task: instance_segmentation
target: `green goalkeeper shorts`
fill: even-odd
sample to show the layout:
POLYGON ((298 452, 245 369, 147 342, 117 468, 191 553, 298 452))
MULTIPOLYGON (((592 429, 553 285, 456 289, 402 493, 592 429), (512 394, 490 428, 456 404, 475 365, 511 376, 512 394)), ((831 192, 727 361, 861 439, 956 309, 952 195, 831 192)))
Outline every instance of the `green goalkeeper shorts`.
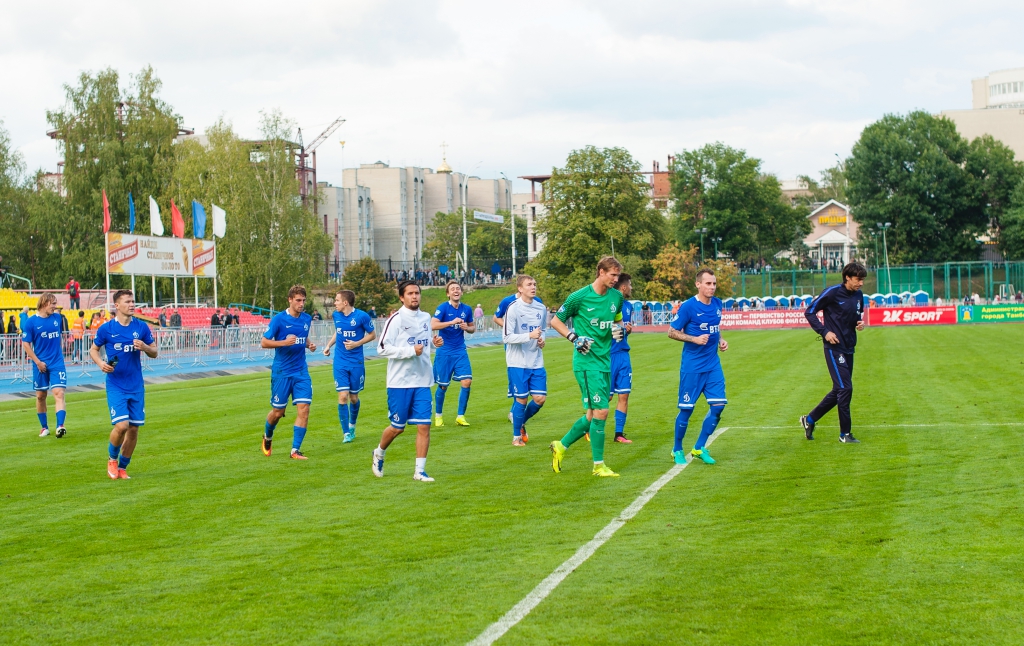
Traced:
POLYGON ((610 373, 603 371, 588 371, 573 371, 581 392, 583 407, 587 409, 609 409, 610 373))

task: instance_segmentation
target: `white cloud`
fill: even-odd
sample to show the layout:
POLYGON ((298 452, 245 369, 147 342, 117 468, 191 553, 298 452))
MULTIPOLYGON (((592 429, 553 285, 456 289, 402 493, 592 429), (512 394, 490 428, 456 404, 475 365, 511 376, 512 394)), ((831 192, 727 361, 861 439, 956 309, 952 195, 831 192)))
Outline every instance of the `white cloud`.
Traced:
POLYGON ((589 144, 627 147, 645 166, 678 150, 720 140, 763 158, 766 169, 784 177, 815 173, 849 151, 861 128, 884 114, 921 108, 933 111, 970 105, 970 79, 995 69, 1024 66, 1024 43, 1017 33, 1024 10, 1011 2, 852 2, 728 0, 718 3, 524 1, 513 5, 459 1, 276 3, 272 2, 103 5, 67 2, 7 4, 0 28, 0 116, 31 167, 54 168, 59 157, 46 136, 45 111, 62 105, 62 84, 74 82, 81 71, 112 67, 126 76, 151 63, 164 83, 162 95, 191 126, 201 130, 223 115, 243 134, 256 135, 260 109, 279 108, 301 126, 308 141, 338 115, 349 121, 318 153, 321 180, 339 182, 344 139, 344 165, 382 160, 397 164, 438 165, 441 141, 448 141, 451 165, 488 176, 539 173, 561 163, 570 149, 589 144))

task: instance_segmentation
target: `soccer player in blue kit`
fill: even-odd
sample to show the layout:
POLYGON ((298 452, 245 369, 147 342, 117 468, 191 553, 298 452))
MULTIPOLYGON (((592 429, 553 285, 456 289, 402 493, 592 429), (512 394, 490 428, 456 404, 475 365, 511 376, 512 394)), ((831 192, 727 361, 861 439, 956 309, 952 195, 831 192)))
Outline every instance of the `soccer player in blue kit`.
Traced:
POLYGON ((113 428, 109 437, 107 474, 112 479, 130 479, 126 471, 137 443, 139 428, 145 424, 145 394, 140 352, 144 352, 151 358, 156 358, 158 354, 157 346, 148 325, 134 318, 135 302, 131 290, 118 290, 113 297, 116 316, 98 329, 90 350, 90 358, 106 375, 106 390, 111 422, 113 428), (106 360, 100 356, 99 349, 104 347, 106 360))
POLYGON ((364 389, 365 377, 365 364, 363 346, 376 338, 372 320, 367 313, 354 307, 355 293, 349 290, 339 290, 335 298, 335 311, 332 316, 336 332, 325 349, 323 355, 330 356, 332 346, 338 345, 333 364, 334 381, 338 395, 338 409, 339 419, 343 433, 343 442, 348 443, 354 441, 360 404, 359 393, 364 389))
POLYGON ((436 331, 444 340, 444 344, 438 348, 433 364, 434 380, 437 386, 435 393, 435 427, 444 427, 442 414, 446 391, 452 380, 460 381, 461 387, 456 423, 459 426, 470 426, 465 416, 470 394, 472 379, 472 371, 465 342, 465 333, 475 333, 476 329, 472 309, 468 305, 461 303, 462 287, 458 281, 452 280, 445 285, 448 300, 438 306, 431 320, 431 330, 436 331))
POLYGON ((615 414, 615 442, 629 444, 633 441, 627 438, 624 433, 628 410, 628 401, 632 386, 632 371, 628 340, 628 336, 632 331, 632 320, 633 306, 628 299, 631 295, 631 276, 626 273, 621 273, 615 288, 622 293, 624 299, 622 305, 622 337, 620 341, 613 338, 611 352, 611 395, 616 395, 617 399, 615 414))
POLYGON ((264 455, 271 456, 273 434, 277 424, 284 415, 290 395, 297 412, 293 432, 293 440, 290 458, 300 460, 308 459, 300 450, 306 432, 310 406, 312 399, 312 386, 306 362, 306 349, 315 353, 316 345, 308 338, 312 317, 304 312, 306 289, 300 285, 294 285, 288 291, 288 308, 273 317, 261 343, 263 349, 276 349, 271 378, 271 409, 267 417, 261 447, 264 455))
POLYGON ((716 464, 705 445, 717 426, 727 401, 724 375, 718 353, 728 350, 728 343, 721 338, 720 327, 722 312, 722 302, 714 296, 718 284, 713 270, 703 267, 696 274, 697 294, 681 304, 668 332, 668 338, 684 342, 681 364, 678 408, 672 457, 677 464, 685 464, 686 458, 682 443, 696 401, 703 394, 710 408, 703 422, 700 434, 690 454, 708 464, 716 464))
POLYGON ((65 393, 67 385, 67 376, 62 349, 60 315, 54 315, 56 304, 56 296, 51 293, 44 293, 39 299, 37 306, 37 314, 28 318, 22 332, 22 342, 25 355, 33 364, 33 388, 36 394, 36 408, 41 427, 39 436, 44 437, 49 434, 47 415, 47 394, 51 389, 54 395, 56 412, 56 437, 61 438, 66 434, 65 423, 66 416, 65 393))
POLYGON ((807 440, 813 440, 814 425, 834 407, 838 407, 840 432, 839 441, 843 443, 860 443, 852 434, 850 407, 853 389, 852 375, 857 334, 865 326, 862 320, 863 296, 861 291, 867 272, 863 265, 854 262, 846 265, 842 271, 842 284, 829 287, 817 296, 805 312, 805 316, 813 329, 822 337, 826 364, 834 387, 809 414, 800 418, 807 440), (823 321, 818 319, 818 312, 823 312, 823 321))

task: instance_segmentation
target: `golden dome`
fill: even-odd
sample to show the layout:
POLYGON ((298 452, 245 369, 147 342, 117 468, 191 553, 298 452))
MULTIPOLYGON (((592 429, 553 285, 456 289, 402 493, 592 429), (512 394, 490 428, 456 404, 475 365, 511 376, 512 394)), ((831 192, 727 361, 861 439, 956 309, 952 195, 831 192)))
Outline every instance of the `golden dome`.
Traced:
POLYGON ((446 159, 443 158, 442 163, 437 169, 436 173, 449 173, 449 174, 453 172, 450 166, 447 164, 446 159))

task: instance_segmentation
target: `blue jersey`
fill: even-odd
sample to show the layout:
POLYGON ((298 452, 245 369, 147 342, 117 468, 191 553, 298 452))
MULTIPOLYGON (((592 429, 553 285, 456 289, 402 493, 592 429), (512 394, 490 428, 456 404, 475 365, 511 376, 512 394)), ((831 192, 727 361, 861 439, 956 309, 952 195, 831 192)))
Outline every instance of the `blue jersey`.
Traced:
MULTIPOLYGON (((494 317, 503 319, 508 308, 518 297, 518 294, 511 294, 500 301, 495 311, 494 317)), ((535 297, 534 300, 542 304, 544 303, 539 297, 535 297)))
POLYGON ((61 323, 59 314, 52 314, 48 317, 44 318, 34 314, 26 320, 22 333, 22 340, 32 345, 37 358, 48 366, 48 370, 63 365, 63 355, 61 341, 61 323))
MULTIPOLYGON (((628 335, 624 333, 623 338, 620 342, 613 339, 611 350, 612 355, 619 352, 629 352, 630 348, 628 344, 628 335)), ((633 306, 631 302, 624 300, 621 308, 622 318, 622 323, 624 328, 626 324, 631 323, 633 310, 633 306)))
POLYGON ((721 364, 718 355, 718 346, 720 338, 720 326, 722 315, 722 302, 717 297, 712 297, 710 304, 705 305, 695 296, 681 304, 670 326, 690 336, 701 336, 708 333, 709 337, 705 346, 694 343, 684 342, 681 371, 685 373, 700 373, 719 369, 721 364))
MULTIPOLYGON (((468 323, 473 323, 473 318, 472 308, 462 302, 456 307, 452 305, 450 301, 445 301, 439 305, 432 317, 443 323, 459 318, 468 323)), ((443 338, 445 344, 437 349, 437 354, 448 354, 465 351, 465 332, 457 326, 451 326, 438 330, 438 334, 443 338)))
POLYGON ((336 332, 336 340, 334 360, 334 366, 359 367, 364 365, 364 350, 362 346, 356 348, 352 350, 346 350, 344 341, 358 341, 374 331, 373 321, 366 312, 355 308, 348 316, 336 310, 333 314, 333 319, 336 332))
POLYGON ((149 325, 132 316, 128 325, 123 325, 115 318, 103 324, 97 331, 94 341, 95 346, 104 348, 108 363, 116 356, 118 360, 113 373, 106 374, 106 389, 125 393, 142 393, 144 389, 140 352, 134 348, 134 340, 138 339, 150 346, 154 341, 149 325))
POLYGON ((272 369, 272 375, 285 377, 302 376, 308 376, 306 360, 306 344, 312 319, 310 315, 303 312, 297 318, 292 316, 285 310, 275 315, 263 337, 269 340, 279 341, 284 340, 291 334, 298 338, 295 345, 276 348, 272 369))

